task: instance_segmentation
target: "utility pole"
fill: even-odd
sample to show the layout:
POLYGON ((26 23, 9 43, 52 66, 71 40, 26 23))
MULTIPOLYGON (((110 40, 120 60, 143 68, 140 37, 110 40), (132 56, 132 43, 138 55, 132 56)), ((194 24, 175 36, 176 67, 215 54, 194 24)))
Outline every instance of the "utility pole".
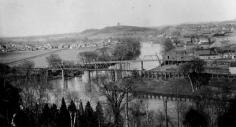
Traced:
POLYGON ((89 86, 89 92, 93 91, 90 89, 92 89, 91 86, 91 77, 90 72, 91 74, 90 70, 88 70, 88 74, 89 86))
POLYGON ((128 112, 128 87, 126 87, 126 127, 129 127, 129 123, 128 112))
POLYGON ((61 72, 62 70, 61 74, 62 78, 63 92, 63 96, 65 96, 65 76, 63 66, 63 61, 61 61, 61 72))
POLYGON ((143 63, 143 61, 141 61, 141 70, 144 70, 143 63))
POLYGON ((98 81, 98 70, 97 72, 98 67, 96 63, 95 64, 95 73, 97 83, 98 81))
POLYGON ((159 64, 159 66, 162 66, 162 62, 160 58, 156 52, 156 56, 158 60, 159 64))
POLYGON ((179 98, 178 100, 179 95, 178 86, 177 88, 177 116, 178 122, 177 120, 178 124, 178 127, 179 127, 180 123, 179 122, 179 109, 180 111, 179 106, 179 98))
POLYGON ((168 122, 167 109, 167 99, 164 99, 164 103, 165 117, 165 121, 166 127, 168 127, 168 122))

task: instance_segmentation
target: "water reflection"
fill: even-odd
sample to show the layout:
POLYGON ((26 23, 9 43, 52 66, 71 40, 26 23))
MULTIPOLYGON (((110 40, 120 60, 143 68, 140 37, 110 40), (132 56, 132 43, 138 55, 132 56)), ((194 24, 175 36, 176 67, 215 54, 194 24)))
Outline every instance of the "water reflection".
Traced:
MULTIPOLYGON (((69 93, 73 93, 74 98, 77 98, 83 101, 84 102, 89 101, 87 100, 94 102, 92 103, 96 103, 98 100, 102 100, 101 93, 99 93, 99 90, 96 84, 92 83, 91 82, 91 87, 88 80, 88 73, 85 72, 82 76, 83 77, 77 77, 70 79, 67 80, 63 82, 61 79, 59 79, 51 81, 51 85, 52 84, 54 89, 55 89, 69 93)), ((158 44, 146 43, 142 43, 141 54, 139 58, 137 59, 151 59, 153 58, 155 60, 154 56, 150 56, 153 55, 159 55, 160 57, 161 46, 158 44)), ((155 110, 159 109, 162 110, 163 108, 163 102, 160 100, 154 100, 150 99, 149 101, 148 99, 148 108, 151 110, 155 110)), ((145 70, 151 69, 158 66, 159 65, 158 61, 152 61, 150 62, 144 62, 144 64, 143 65, 145 70)), ((140 62, 132 62, 134 63, 130 63, 130 69, 136 69, 140 70, 141 64, 140 62)), ((170 105, 174 105, 172 104, 170 103, 170 105)))
MULTIPOLYGON (((98 86, 94 83, 89 84, 88 77, 88 73, 85 72, 82 76, 83 77, 77 77, 67 80, 63 83, 61 79, 58 79, 51 82, 55 89, 58 89, 65 92, 65 91, 75 98, 77 98, 83 102, 84 104, 86 101, 90 101, 92 106, 96 106, 95 105, 97 101, 102 101, 105 99, 104 98, 99 91, 98 86)), ((158 44, 144 43, 142 45, 140 57, 137 59, 150 59, 157 60, 157 57, 154 56, 156 55, 160 56, 161 48, 162 47, 158 44)), ((164 107, 163 100, 153 99, 146 99, 145 101, 147 110, 157 112, 164 114, 164 107)), ((167 113, 173 121, 171 121, 176 123, 177 114, 176 111, 176 102, 174 101, 168 101, 168 111, 167 113)), ((148 62, 144 62, 143 65, 144 69, 148 70, 156 67, 160 64, 159 63, 158 61, 152 61, 148 62)), ((141 63, 133 62, 134 63, 130 63, 130 68, 128 69, 135 69, 140 70, 141 68, 141 63)), ((108 75, 105 77, 109 77, 109 73, 108 75)))

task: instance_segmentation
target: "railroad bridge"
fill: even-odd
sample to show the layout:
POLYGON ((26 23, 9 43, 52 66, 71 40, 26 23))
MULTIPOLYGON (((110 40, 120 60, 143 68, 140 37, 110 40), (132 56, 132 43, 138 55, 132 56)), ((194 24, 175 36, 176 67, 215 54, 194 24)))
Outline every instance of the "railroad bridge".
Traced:
MULTIPOLYGON (((12 79, 14 78, 27 76, 26 77, 32 76, 39 77, 41 77, 38 75, 43 75, 45 80, 52 80, 56 78, 60 78, 64 81, 68 78, 77 76, 82 74, 86 74, 88 80, 88 84, 91 84, 92 80, 92 78, 98 79, 100 75, 104 75, 113 81, 116 81, 123 78, 128 77, 141 78, 150 79, 165 80, 180 79, 187 78, 188 74, 179 72, 169 71, 167 71, 145 70, 143 64, 145 63, 143 62, 160 61, 156 59, 148 59, 144 60, 138 60, 116 61, 98 61, 87 63, 79 64, 75 66, 70 67, 62 66, 59 68, 48 67, 34 68, 14 68, 17 70, 21 72, 26 72, 22 75, 16 75, 18 74, 9 75, 5 75, 12 79), (136 70, 129 68, 129 64, 133 62, 140 63, 140 69, 136 70)), ((203 74, 211 79, 227 79, 231 80, 236 79, 236 75, 234 74, 225 74, 205 73, 201 73, 203 74)))
MULTIPOLYGON (((133 76, 134 77, 138 77, 150 79, 165 79, 163 80, 176 79, 183 78, 187 77, 187 73, 176 72, 172 71, 164 71, 146 70, 137 70, 111 69, 95 69, 77 68, 38 68, 26 69, 18 68, 18 70, 21 70, 30 71, 29 75, 30 74, 34 74, 45 73, 43 74, 47 76, 49 71, 50 72, 60 72, 61 77, 63 77, 65 76, 65 72, 69 71, 73 71, 74 73, 79 72, 83 73, 84 72, 92 73, 94 72, 98 72, 94 74, 96 75, 94 76, 100 76, 95 74, 99 74, 99 72, 105 72, 109 74, 110 75, 116 75, 120 74, 121 76, 120 78, 133 76)), ((210 78, 223 79, 236 79, 236 74, 226 74, 208 73, 201 73, 210 78)))

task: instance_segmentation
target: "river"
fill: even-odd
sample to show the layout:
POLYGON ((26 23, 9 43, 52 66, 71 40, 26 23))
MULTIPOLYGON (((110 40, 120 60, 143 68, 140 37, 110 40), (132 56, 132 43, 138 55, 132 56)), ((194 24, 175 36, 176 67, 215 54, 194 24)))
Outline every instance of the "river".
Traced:
MULTIPOLYGON (((61 103, 57 99, 63 96, 67 96, 69 98, 73 98, 77 102, 81 101, 85 103, 86 101, 90 101, 92 106, 94 106, 97 102, 98 101, 104 101, 104 98, 99 91, 96 84, 92 83, 90 93, 88 90, 89 85, 87 83, 88 79, 86 78, 88 77, 86 73, 81 77, 75 77, 64 82, 60 79, 54 80, 50 82, 49 82, 53 87, 53 91, 50 96, 51 101, 57 103, 61 103)), ((139 58, 137 59, 157 59, 156 56, 157 55, 161 56, 160 55, 161 51, 161 46, 158 44, 146 43, 142 43, 141 48, 141 54, 139 58)), ((164 105, 162 100, 152 99, 145 99, 144 101, 147 109, 150 111, 151 110, 155 112, 162 112, 164 115, 164 105)), ((168 101, 168 113, 171 120, 172 118, 172 122, 176 123, 177 122, 176 117, 177 119, 176 106, 176 102, 174 101, 168 101)), ((152 61, 150 62, 144 62, 144 69, 148 70, 158 66, 159 65, 158 61, 152 61)), ((74 55, 72 56, 66 53, 63 54, 63 53, 59 55, 61 56, 63 60, 64 58, 69 59, 77 59, 74 55), (70 56, 71 58, 68 57, 70 56)), ((140 67, 140 63, 131 63, 129 68, 135 69, 139 69, 140 67)))
MULTIPOLYGON (((85 101, 88 100, 93 100, 97 101, 96 91, 97 89, 95 85, 92 85, 92 92, 87 92, 86 89, 87 84, 86 84, 88 79, 86 78, 89 77, 85 74, 81 77, 75 77, 71 79, 65 81, 64 84, 66 84, 66 90, 70 93, 72 93, 76 95, 80 99, 85 101), (93 95, 95 95, 95 99, 93 99, 93 95)), ((142 43, 141 48, 141 53, 138 59, 151 59, 155 59, 153 56, 153 58, 149 55, 153 55, 160 54, 161 48, 162 47, 158 44, 154 44, 146 42, 147 43, 142 43)), ((63 53, 64 51, 59 54, 63 60, 72 60, 76 61, 77 59, 75 51, 76 50, 72 50, 70 55, 69 56, 68 51, 65 53, 63 53)), ((64 87, 63 83, 61 79, 57 79, 50 82, 50 83, 53 87, 53 89, 58 91, 62 91, 63 87, 64 87)), ((150 69, 158 66, 159 65, 158 61, 152 61, 150 62, 144 62, 143 67, 144 65, 144 69, 150 69)), ((136 63, 137 62, 132 62, 134 63, 130 63, 130 68, 133 69, 140 69, 140 62, 136 63)), ((40 57, 41 58, 35 58, 34 61, 38 66, 38 63, 42 63, 44 65, 46 64, 45 59, 40 57)))

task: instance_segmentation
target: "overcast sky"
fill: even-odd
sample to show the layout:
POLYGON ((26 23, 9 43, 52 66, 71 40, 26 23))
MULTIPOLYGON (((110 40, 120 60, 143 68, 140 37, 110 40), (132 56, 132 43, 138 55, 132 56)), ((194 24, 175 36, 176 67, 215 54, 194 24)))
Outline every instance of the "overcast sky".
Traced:
POLYGON ((118 21, 122 25, 145 26, 155 26, 194 22, 217 21, 223 20, 236 19, 236 0, 0 0, 0 36, 23 36, 38 35, 62 33, 75 32, 79 32, 85 29, 92 28, 101 28, 107 26, 111 26, 116 25, 118 21))

